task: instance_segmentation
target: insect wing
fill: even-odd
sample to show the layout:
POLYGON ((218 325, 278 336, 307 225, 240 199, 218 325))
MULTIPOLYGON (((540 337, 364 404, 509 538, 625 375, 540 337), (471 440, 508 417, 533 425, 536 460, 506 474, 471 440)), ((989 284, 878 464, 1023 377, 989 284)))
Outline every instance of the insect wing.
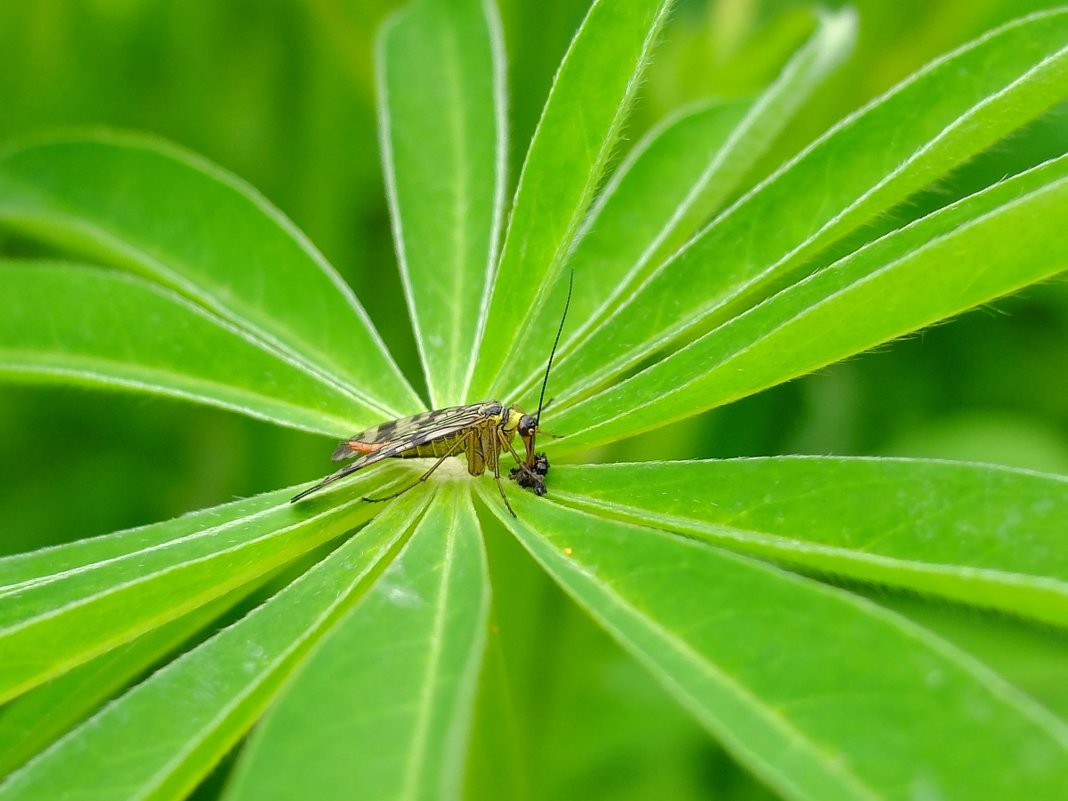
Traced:
MULTIPOLYGON (((439 422, 411 432, 404 439, 394 439, 382 443, 373 451, 364 453, 360 458, 324 478, 317 484, 292 497, 291 502, 295 502, 333 483, 342 478, 387 458, 401 456, 406 452, 421 445, 467 430, 473 425, 470 419, 453 417, 451 424, 445 425, 439 422)), ((344 458, 359 454, 348 446, 351 440, 339 444, 338 451, 345 447, 347 452, 344 458)), ((476 417, 475 422, 484 418, 476 417)))
POLYGON ((406 450, 448 436, 473 425, 483 419, 479 412, 483 404, 470 404, 431 411, 381 424, 359 433, 339 444, 332 455, 334 462, 360 456, 378 456, 373 461, 397 455, 406 450))

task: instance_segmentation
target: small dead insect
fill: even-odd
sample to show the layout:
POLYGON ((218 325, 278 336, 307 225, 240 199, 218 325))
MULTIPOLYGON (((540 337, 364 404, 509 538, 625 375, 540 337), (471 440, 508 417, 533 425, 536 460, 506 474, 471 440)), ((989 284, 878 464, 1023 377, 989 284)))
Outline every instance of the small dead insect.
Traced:
POLYGON ((535 453, 535 439, 538 432, 548 377, 570 303, 573 284, 572 273, 562 318, 547 363, 536 416, 527 415, 518 404, 507 407, 497 400, 440 409, 380 424, 339 443, 332 456, 335 462, 357 457, 354 462, 327 476, 315 485, 293 497, 290 502, 296 502, 344 477, 387 458, 437 457, 435 463, 414 481, 393 494, 378 498, 364 498, 365 502, 379 502, 394 499, 423 482, 450 456, 462 454, 466 455, 468 472, 475 477, 481 475, 488 469, 492 470, 506 508, 516 517, 502 486, 500 472, 500 455, 507 450, 517 462, 508 475, 520 486, 542 497, 547 492, 545 478, 549 470, 549 463, 545 453, 535 453), (512 445, 517 432, 524 443, 527 457, 521 458, 512 445))
POLYGON ((536 495, 541 496, 545 495, 547 491, 544 480, 550 466, 546 454, 534 454, 533 465, 522 463, 510 469, 509 478, 516 481, 519 486, 533 490, 536 495))

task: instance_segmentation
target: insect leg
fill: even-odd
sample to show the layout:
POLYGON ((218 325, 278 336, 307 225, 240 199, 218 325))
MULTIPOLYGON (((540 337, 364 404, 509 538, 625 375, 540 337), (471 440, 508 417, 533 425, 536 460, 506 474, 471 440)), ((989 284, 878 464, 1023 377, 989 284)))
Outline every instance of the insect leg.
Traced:
POLYGON ((315 485, 299 493, 290 500, 290 503, 295 503, 307 496, 366 466, 366 464, 361 462, 358 462, 348 465, 323 479, 315 485))
POLYGON ((516 451, 511 441, 507 439, 503 432, 499 432, 499 439, 503 446, 505 448, 509 451, 515 460, 517 465, 525 463, 525 461, 516 451))
POLYGON ((464 444, 470 435, 466 435, 457 438, 456 442, 424 473, 413 482, 404 487, 400 490, 390 495, 377 498, 362 497, 365 502, 382 502, 394 499, 428 479, 431 474, 442 464, 444 460, 459 450, 460 446, 464 444))
MULTIPOLYGON (((500 461, 500 446, 490 449, 490 453, 493 463, 493 471, 495 480, 505 505, 512 517, 517 519, 517 515, 512 508, 504 490, 500 475, 499 465, 500 461)), ((501 440, 499 433, 496 439, 501 440)))

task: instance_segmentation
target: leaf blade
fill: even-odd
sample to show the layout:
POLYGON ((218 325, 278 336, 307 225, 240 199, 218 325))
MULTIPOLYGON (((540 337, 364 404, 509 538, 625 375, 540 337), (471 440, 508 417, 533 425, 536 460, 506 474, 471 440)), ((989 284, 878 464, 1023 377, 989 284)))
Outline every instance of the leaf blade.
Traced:
POLYGON ((171 288, 251 334, 267 348, 283 353, 320 381, 350 395, 365 408, 360 423, 418 411, 422 404, 389 356, 359 303, 334 270, 286 218, 250 187, 216 167, 175 147, 128 135, 102 134, 81 139, 45 141, 5 150, 0 156, 0 224, 60 247, 131 270, 171 288))
POLYGON ((553 416, 568 438, 546 446, 573 448, 628 436, 733 400, 788 380, 984 303, 1057 273, 1068 265, 1068 237, 1056 226, 1068 211, 1068 159, 1067 155, 972 196, 873 243, 787 289, 638 374, 553 416))
POLYGON ((214 406, 314 433, 344 436, 366 415, 365 407, 347 394, 309 376, 302 368, 266 350, 234 327, 173 293, 122 273, 69 264, 0 262, 0 375, 9 380, 76 382, 92 386, 158 394, 214 406))
POLYGON ((488 614, 488 584, 477 519, 466 487, 445 485, 405 548, 364 599, 329 635, 257 730, 230 781, 227 800, 310 797, 342 797, 355 786, 374 797, 403 799, 456 797, 458 793, 488 614))
MULTIPOLYGON (((233 505, 216 520, 204 515, 198 519, 208 525, 174 539, 168 523, 156 525, 153 534, 163 540, 158 544, 18 585, 0 596, 0 698, 9 699, 205 604, 293 559, 369 519, 376 509, 358 496, 332 505, 322 499, 306 501, 298 507, 288 502, 293 490, 283 490, 266 496, 267 503, 251 514, 242 517, 243 506, 233 505)), ((342 492, 375 492, 392 477, 394 468, 384 467, 355 478, 342 492)))
MULTIPOLYGON (((51 680, 5 705, 0 714, 0 777, 6 776, 24 764, 89 716, 105 702, 179 646, 207 626, 237 598, 225 596, 186 615, 145 634, 139 638, 51 680)), ((246 588, 239 588, 232 596, 240 596, 246 588)))
POLYGON ((363 531, 257 609, 159 671, 71 733, 0 785, 0 799, 59 797, 73 783, 85 797, 155 799, 184 797, 224 754, 245 733, 285 679, 354 595, 359 595, 375 565, 387 557, 421 509, 426 497, 411 495, 390 506, 363 531))
MULTIPOLYGON (((775 81, 753 101, 699 104, 667 119, 639 141, 614 172, 589 213, 567 265, 576 273, 579 291, 572 295, 568 324, 558 354, 571 352, 605 317, 611 309, 712 217, 738 188, 741 181, 821 83, 850 52, 855 36, 856 15, 850 9, 820 14, 816 31, 788 61, 775 81)), ((527 341, 552 343, 569 283, 563 276, 555 282, 552 295, 535 320, 527 341)), ((533 391, 542 373, 524 360, 512 360, 502 381, 508 387, 520 386, 501 397, 517 398, 533 391)))
POLYGON ((616 518, 690 536, 740 552, 865 581, 875 581, 1013 613, 1062 626, 1068 625, 1068 550, 1059 535, 1068 511, 1068 478, 992 466, 923 460, 819 457, 774 457, 718 461, 630 464, 554 468, 553 496, 563 503, 616 518))
POLYGON ((996 798, 1026 786, 1037 796, 1055 797, 1068 778, 1068 727, 960 651, 908 621, 855 596, 706 545, 622 523, 607 521, 522 494, 515 502, 518 521, 489 506, 561 586, 667 687, 680 703, 765 782, 790 799, 911 799, 920 786, 927 793, 996 798), (535 530, 525 520, 538 520, 535 530))
POLYGON ((377 53, 380 135, 395 240, 402 279, 429 390, 431 409, 464 403, 463 390, 475 346, 481 312, 496 260, 498 231, 502 221, 507 152, 502 32, 494 3, 469 0, 460 3, 430 0, 410 5, 395 17, 381 34, 377 53))
POLYGON ((561 402, 584 396, 649 356, 707 331, 802 276, 809 260, 834 242, 936 180, 972 156, 1027 123, 1065 97, 1068 84, 1068 12, 1062 9, 1038 13, 1012 22, 935 61, 868 106, 847 118, 724 213, 652 276, 569 358, 565 356, 553 370, 561 402))
POLYGON ((659 29, 671 5, 671 0, 624 0, 611 3, 595 0, 574 38, 556 76, 521 173, 508 228, 483 327, 469 393, 471 397, 488 397, 501 388, 496 379, 520 340, 536 307, 543 301, 543 289, 558 273, 609 157, 659 29))

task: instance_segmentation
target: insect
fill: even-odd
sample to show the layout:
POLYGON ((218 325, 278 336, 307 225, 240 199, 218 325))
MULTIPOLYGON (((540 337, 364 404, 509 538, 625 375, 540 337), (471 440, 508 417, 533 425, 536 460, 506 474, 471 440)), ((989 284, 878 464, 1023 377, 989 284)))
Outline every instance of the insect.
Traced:
POLYGON ((394 499, 423 482, 450 456, 465 454, 469 475, 480 476, 488 469, 492 471, 506 508, 515 517, 501 482, 500 457, 506 451, 513 456, 517 465, 509 471, 509 479, 540 496, 546 494, 545 478, 549 470, 549 463, 545 453, 536 453, 535 446, 549 373, 570 304, 573 281, 572 273, 562 318, 547 363, 536 415, 527 415, 519 405, 506 406, 494 400, 436 410, 384 423, 361 432, 339 443, 331 456, 334 461, 357 459, 292 498, 290 502, 296 502, 346 476, 388 458, 436 457, 434 464, 414 481, 393 494, 378 498, 364 498, 365 502, 379 502, 394 499), (527 456, 522 459, 512 445, 517 432, 524 445, 527 456))

